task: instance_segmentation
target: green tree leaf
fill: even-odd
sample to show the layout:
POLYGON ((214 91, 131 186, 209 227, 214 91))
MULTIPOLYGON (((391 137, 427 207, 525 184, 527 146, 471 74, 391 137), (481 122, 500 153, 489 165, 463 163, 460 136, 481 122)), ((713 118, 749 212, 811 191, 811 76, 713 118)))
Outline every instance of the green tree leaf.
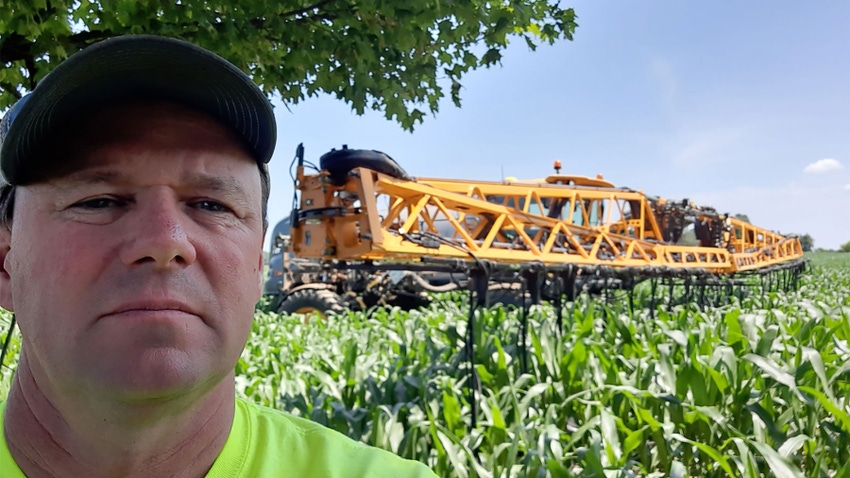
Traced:
POLYGON ((185 39, 218 53, 251 75, 267 94, 279 96, 285 104, 293 104, 319 94, 329 94, 346 102, 360 115, 368 108, 380 111, 407 130, 424 120, 426 110, 436 114, 447 86, 454 104, 460 105, 461 82, 467 73, 480 67, 496 65, 513 38, 529 39, 529 34, 549 43, 572 39, 576 26, 574 11, 553 0, 525 0, 508 5, 498 2, 436 2, 417 0, 399 2, 332 0, 260 2, 255 0, 235 0, 231 2, 140 2, 133 0, 51 0, 6 0, 0 4, 0 112, 11 105, 66 57, 94 42, 118 35, 148 33, 185 39), (481 60, 473 53, 486 50, 481 60))

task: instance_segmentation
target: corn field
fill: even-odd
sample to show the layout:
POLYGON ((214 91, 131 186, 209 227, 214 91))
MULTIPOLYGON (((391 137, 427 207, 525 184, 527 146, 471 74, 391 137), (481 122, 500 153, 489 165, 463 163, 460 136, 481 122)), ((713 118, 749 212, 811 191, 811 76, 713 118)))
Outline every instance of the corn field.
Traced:
MULTIPOLYGON (((600 477, 701 476, 850 477, 850 254, 821 253, 810 256, 813 262, 798 291, 758 293, 731 298, 731 303, 703 310, 693 304, 656 304, 652 319, 645 294, 636 293, 633 313, 622 292, 600 299, 585 295, 565 306, 561 328, 554 309, 547 305, 533 306, 527 315, 527 340, 518 336, 521 310, 498 308, 476 310, 471 364, 466 338, 469 308, 465 294, 447 295, 423 310, 375 309, 368 314, 351 312, 321 321, 257 310, 252 336, 237 366, 237 394, 266 405, 299 414, 360 440, 428 464, 441 477, 600 477)), ((20 340, 16 334, 0 378, 0 398, 6 395, 20 340)), ((10 315, 0 317, 3 340, 10 315)))

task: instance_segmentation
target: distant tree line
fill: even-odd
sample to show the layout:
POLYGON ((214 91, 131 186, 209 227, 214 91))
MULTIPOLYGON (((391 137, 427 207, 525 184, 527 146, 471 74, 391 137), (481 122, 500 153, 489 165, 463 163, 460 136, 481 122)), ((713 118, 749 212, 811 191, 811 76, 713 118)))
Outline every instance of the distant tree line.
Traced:
POLYGON ((810 252, 814 250, 814 240, 809 234, 805 234, 799 237, 802 248, 804 252, 810 252))

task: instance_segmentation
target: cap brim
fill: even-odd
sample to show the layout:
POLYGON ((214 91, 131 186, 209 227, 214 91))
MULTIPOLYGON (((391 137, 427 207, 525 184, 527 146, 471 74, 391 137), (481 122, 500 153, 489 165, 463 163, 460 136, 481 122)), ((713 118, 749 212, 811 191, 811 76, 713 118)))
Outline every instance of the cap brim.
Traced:
POLYGON ((110 39, 93 45, 77 53, 59 65, 39 83, 10 123, 0 152, 4 179, 11 184, 25 183, 43 164, 35 164, 35 151, 54 137, 57 130, 93 108, 124 98, 155 98, 177 101, 206 112, 233 130, 260 164, 270 161, 276 142, 276 124, 271 104, 256 84, 237 67, 209 51, 184 41, 148 35, 131 35, 110 39))

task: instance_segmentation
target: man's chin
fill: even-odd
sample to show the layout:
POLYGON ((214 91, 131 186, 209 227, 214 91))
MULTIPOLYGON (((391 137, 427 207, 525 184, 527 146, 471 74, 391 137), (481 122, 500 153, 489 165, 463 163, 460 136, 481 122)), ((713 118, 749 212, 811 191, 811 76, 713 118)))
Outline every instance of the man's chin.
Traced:
POLYGON ((100 382, 110 392, 109 394, 127 403, 152 404, 185 399, 189 397, 196 398, 212 389, 228 376, 228 371, 215 372, 208 364, 203 365, 192 359, 184 351, 170 350, 153 350, 145 354, 138 360, 125 361, 126 366, 109 369, 100 382))

